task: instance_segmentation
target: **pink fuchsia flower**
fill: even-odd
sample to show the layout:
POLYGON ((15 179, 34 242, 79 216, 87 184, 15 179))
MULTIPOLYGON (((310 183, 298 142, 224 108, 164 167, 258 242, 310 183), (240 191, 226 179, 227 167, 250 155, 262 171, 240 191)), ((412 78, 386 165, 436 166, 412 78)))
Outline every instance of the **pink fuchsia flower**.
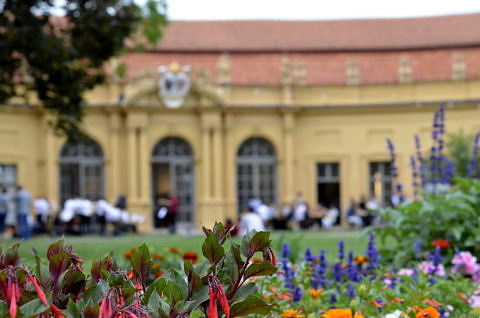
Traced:
POLYGON ((480 308, 480 296, 471 296, 469 300, 469 303, 472 308, 480 308))
POLYGON ((435 267, 436 266, 432 263, 434 262, 425 262, 425 261, 418 264, 419 268, 423 273, 428 274, 432 274, 438 276, 445 276, 445 269, 443 265, 441 264, 435 267))
POLYGON ((411 276, 409 277, 413 276, 414 272, 412 269, 404 268, 402 269, 400 269, 397 273, 397 275, 404 276, 411 276))
POLYGON ((455 265, 452 270, 452 273, 455 273, 463 271, 471 275, 475 275, 480 269, 480 265, 475 262, 477 262, 477 258, 473 256, 470 252, 461 252, 456 254, 451 263, 455 265))

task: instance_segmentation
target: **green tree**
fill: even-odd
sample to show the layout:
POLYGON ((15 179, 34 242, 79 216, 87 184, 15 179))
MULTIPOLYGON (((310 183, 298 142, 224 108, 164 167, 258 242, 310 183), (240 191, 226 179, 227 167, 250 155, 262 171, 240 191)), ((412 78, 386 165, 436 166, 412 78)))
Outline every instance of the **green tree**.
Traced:
POLYGON ((458 177, 467 177, 467 170, 472 154, 473 141, 475 136, 472 134, 468 134, 461 130, 459 132, 448 134, 447 137, 446 148, 447 146, 448 157, 452 160, 455 165, 456 169, 455 175, 458 177))
POLYGON ((130 37, 133 48, 156 43, 162 35, 162 28, 167 24, 165 0, 148 0, 142 7, 130 0, 65 0, 59 5, 56 0, 0 0, 0 104, 8 103, 13 98, 24 98, 26 103, 31 102, 27 99, 33 92, 39 104, 55 115, 52 125, 56 133, 66 136, 72 141, 82 136, 80 126, 84 113, 84 93, 105 80, 105 62, 125 51, 125 40, 130 37), (52 12, 61 12, 62 17, 52 17, 52 12))

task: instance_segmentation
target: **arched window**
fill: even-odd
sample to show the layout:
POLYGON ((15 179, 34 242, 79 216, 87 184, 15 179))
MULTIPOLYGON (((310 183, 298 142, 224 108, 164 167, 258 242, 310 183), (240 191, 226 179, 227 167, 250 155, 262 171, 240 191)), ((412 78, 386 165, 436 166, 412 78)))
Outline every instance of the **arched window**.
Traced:
MULTIPOLYGON (((155 146, 152 153, 152 180, 153 206, 157 207, 159 198, 173 193, 179 200, 177 221, 181 222, 194 222, 194 171, 193 152, 191 146, 183 139, 176 137, 167 137, 158 142, 155 146)), ((159 221, 156 217, 156 209, 154 209, 154 220, 159 221)))
POLYGON ((277 202, 277 170, 276 153, 274 147, 268 140, 261 138, 251 138, 242 143, 237 153, 237 196, 239 213, 248 209, 248 201, 253 198, 260 199, 267 205, 277 202))
POLYGON ((67 143, 62 147, 60 155, 60 193, 61 203, 72 197, 80 197, 92 200, 97 200, 104 196, 104 167, 103 152, 100 146, 94 140, 88 139, 78 143, 67 143))

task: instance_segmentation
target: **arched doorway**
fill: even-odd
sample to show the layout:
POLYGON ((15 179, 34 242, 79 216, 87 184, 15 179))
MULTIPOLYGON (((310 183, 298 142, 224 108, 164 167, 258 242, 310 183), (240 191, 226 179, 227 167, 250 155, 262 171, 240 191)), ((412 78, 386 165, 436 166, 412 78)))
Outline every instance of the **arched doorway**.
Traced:
MULTIPOLYGON (((155 207, 159 197, 173 192, 179 200, 177 222, 192 223, 194 220, 194 168, 192 147, 184 140, 176 137, 167 137, 158 142, 155 146, 152 153, 152 182, 153 206, 155 207)), ((156 211, 154 211, 154 223, 157 228, 158 225, 156 222, 156 211)))
POLYGON ((63 146, 60 153, 60 198, 62 206, 66 199, 74 197, 79 197, 91 200, 98 200, 104 196, 104 165, 103 152, 100 146, 92 139, 88 139, 78 143, 68 143, 63 146))
POLYGON ((277 164, 275 148, 268 140, 261 138, 250 138, 242 143, 237 153, 237 193, 238 211, 241 212, 248 209, 248 201, 253 198, 258 198, 268 205, 273 203, 277 203, 277 164))

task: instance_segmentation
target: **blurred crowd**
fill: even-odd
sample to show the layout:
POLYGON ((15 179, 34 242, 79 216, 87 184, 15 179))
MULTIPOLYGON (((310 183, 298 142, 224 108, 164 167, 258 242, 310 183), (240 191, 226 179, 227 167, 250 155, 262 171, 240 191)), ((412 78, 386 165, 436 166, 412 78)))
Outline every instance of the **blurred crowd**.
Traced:
POLYGON ((65 234, 74 235, 92 234, 111 235, 118 235, 124 233, 137 233, 137 225, 146 221, 142 215, 130 213, 127 208, 127 197, 121 194, 114 205, 103 199, 93 201, 78 197, 67 199, 60 208, 43 197, 39 197, 33 200, 29 192, 18 185, 13 193, 5 188, 0 187, 0 234, 5 238, 19 237, 25 239, 37 234, 61 235, 65 234))
MULTIPOLYGON (((302 193, 298 193, 295 199, 291 202, 284 203, 279 209, 274 205, 269 205, 258 198, 251 198, 248 203, 248 210, 240 214, 238 225, 239 234, 242 235, 252 230, 260 231, 269 230, 313 230, 328 229, 340 224, 340 211, 337 203, 319 204, 312 208, 303 197, 302 193)), ((346 215, 346 220, 349 226, 356 229, 374 225, 376 221, 375 211, 381 206, 374 197, 367 200, 363 195, 359 201, 351 200, 346 215)), ((233 220, 227 220, 227 224, 233 224, 233 220)))

